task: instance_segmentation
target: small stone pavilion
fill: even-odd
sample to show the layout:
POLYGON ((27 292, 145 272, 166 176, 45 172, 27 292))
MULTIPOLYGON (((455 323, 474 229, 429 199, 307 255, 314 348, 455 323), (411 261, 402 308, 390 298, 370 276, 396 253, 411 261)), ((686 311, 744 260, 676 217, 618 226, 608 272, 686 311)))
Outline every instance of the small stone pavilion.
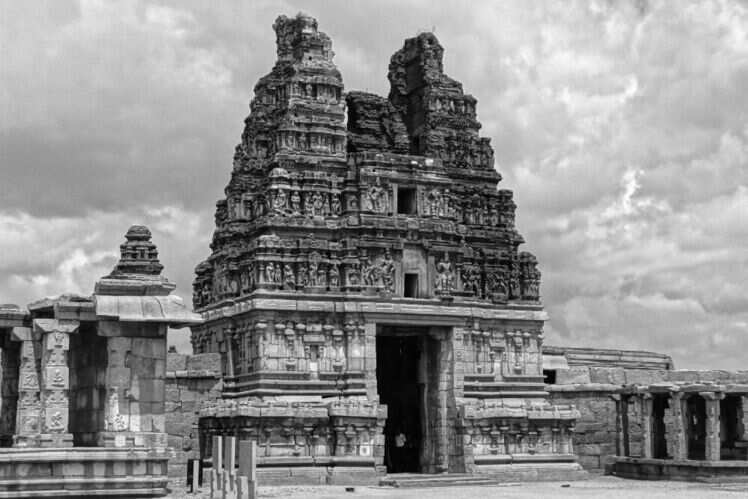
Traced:
POLYGON ((200 318, 189 311, 178 297, 170 294, 175 286, 160 275, 162 268, 148 228, 133 225, 126 235, 126 242, 121 245, 121 258, 111 274, 97 281, 93 295, 88 297, 65 295, 32 303, 26 310, 6 305, 0 306, 0 338, 2 350, 2 398, 0 402, 0 441, 5 448, 0 453, 0 497, 61 497, 73 495, 132 495, 140 497, 166 494, 168 457, 164 416, 164 387, 167 329, 200 322, 200 318))
POLYGON ((745 477, 748 472, 748 410, 748 384, 731 383, 663 382, 649 385, 633 385, 622 388, 617 396, 617 426, 618 432, 617 455, 612 465, 612 472, 620 476, 633 478, 684 479, 745 477), (641 456, 632 457, 629 435, 634 424, 642 435, 641 456), (629 407, 635 402, 640 406, 638 421, 632 419, 629 407))
POLYGON ((365 481, 387 472, 503 474, 567 478, 581 472, 572 447, 572 433, 578 412, 570 405, 549 403, 542 372, 543 324, 547 317, 540 299, 536 257, 518 249, 524 240, 515 227, 515 205, 511 191, 498 188, 491 139, 480 137, 475 98, 463 91, 462 84, 443 73, 443 48, 431 32, 411 38, 392 56, 389 67, 390 96, 344 91, 341 75, 333 62, 332 42, 313 18, 300 14, 293 18, 282 16, 276 20, 277 60, 271 72, 257 82, 225 195, 217 204, 211 256, 197 266, 192 301, 206 322, 191 328, 194 353, 220 352, 223 360, 223 399, 202 409, 200 423, 202 456, 210 455, 209 436, 219 434, 259 440, 259 480, 308 482, 365 481))

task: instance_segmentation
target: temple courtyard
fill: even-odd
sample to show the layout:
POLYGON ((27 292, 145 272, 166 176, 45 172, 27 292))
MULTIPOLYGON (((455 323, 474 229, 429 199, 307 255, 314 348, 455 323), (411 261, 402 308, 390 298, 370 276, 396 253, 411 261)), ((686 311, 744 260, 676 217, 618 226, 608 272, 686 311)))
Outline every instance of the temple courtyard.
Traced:
MULTIPOLYGON (((702 499, 717 498, 744 497, 748 496, 748 483, 704 483, 665 481, 645 481, 629 480, 608 476, 595 476, 589 480, 569 482, 512 483, 488 486, 421 488, 402 489, 387 487, 355 487, 354 492, 348 492, 343 486, 317 486, 259 487, 259 497, 276 498, 342 499, 367 498, 420 498, 427 494, 430 499, 485 498, 539 498, 543 497, 566 498, 644 498, 653 499, 678 497, 682 499, 697 498, 702 499)), ((209 492, 201 494, 190 494, 181 489, 174 488, 168 498, 210 498, 209 492)))

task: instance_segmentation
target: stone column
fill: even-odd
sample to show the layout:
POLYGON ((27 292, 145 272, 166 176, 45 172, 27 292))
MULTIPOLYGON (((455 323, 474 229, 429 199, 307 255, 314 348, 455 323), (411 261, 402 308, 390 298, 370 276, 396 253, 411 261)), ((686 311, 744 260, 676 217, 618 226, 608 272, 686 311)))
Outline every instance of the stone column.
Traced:
POLYGON ((73 437, 69 430, 69 378, 68 353, 70 346, 69 335, 78 331, 78 321, 65 321, 53 319, 34 319, 34 335, 41 339, 41 362, 42 386, 41 399, 43 411, 41 442, 42 447, 71 447, 73 443, 73 437))
POLYGON ((706 426, 705 457, 707 461, 720 461, 720 456, 721 445, 720 436, 720 402, 724 397, 724 393, 710 392, 698 392, 704 398, 706 406, 706 426))
MULTIPOLYGON (((624 432, 622 412, 622 397, 620 393, 610 394, 610 398, 614 401, 615 407, 615 413, 616 419, 615 423, 616 435, 616 456, 625 456, 624 451, 624 432)), ((556 450, 554 445, 553 452, 555 453, 556 450)))
POLYGON ((740 420, 742 424, 742 433, 740 439, 744 441, 748 441, 748 395, 741 395, 741 409, 740 420))
POLYGON ((12 340, 20 342, 20 360, 18 384, 18 397, 15 432, 12 443, 16 447, 35 447, 39 445, 39 436, 41 432, 41 401, 39 377, 37 367, 37 361, 33 337, 32 329, 27 327, 14 327, 12 331, 12 340))
POLYGON ((687 459, 686 429, 685 424, 683 406, 683 392, 671 392, 670 411, 671 415, 668 426, 666 430, 666 437, 668 444, 668 451, 674 460, 683 460, 687 459))
POLYGON ((652 458, 653 454, 652 433, 652 423, 651 419, 653 402, 651 393, 643 393, 640 395, 641 399, 642 445, 642 457, 647 458, 652 458))

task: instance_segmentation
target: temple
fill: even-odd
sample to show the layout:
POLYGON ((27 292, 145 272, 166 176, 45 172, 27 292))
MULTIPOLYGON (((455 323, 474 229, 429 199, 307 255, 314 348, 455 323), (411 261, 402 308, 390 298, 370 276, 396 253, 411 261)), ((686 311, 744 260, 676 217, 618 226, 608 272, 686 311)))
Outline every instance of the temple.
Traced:
POLYGON ((0 497, 56 497, 84 495, 152 496, 166 494, 168 481, 167 466, 169 456, 164 406, 167 326, 181 327, 202 321, 200 317, 190 312, 179 298, 170 294, 175 286, 162 276, 157 250, 146 227, 133 225, 126 234, 126 242, 121 245, 121 258, 110 275, 98 280, 92 296, 65 295, 32 303, 25 309, 11 305, 0 305, 0 335, 2 354, 2 391, 0 427, 0 478, 0 497))
POLYGON ((260 477, 302 475, 312 481, 365 480, 388 472, 519 473, 530 463, 533 473, 567 477, 582 472, 573 452, 572 433, 578 412, 571 404, 551 404, 542 373, 543 324, 547 317, 539 296, 540 275, 534 255, 518 249, 524 240, 515 227, 515 205, 511 190, 499 189, 490 139, 480 137, 475 98, 463 91, 462 84, 443 73, 443 48, 431 32, 408 39, 389 61, 390 96, 344 91, 342 78, 333 61, 332 42, 312 17, 301 15, 276 19, 277 60, 272 70, 258 81, 223 200, 217 201, 210 257, 196 267, 192 304, 206 321, 191 328, 194 353, 220 353, 223 379, 222 397, 202 408, 199 425, 203 458, 210 454, 209 436, 220 434, 258 440, 260 452, 260 477))

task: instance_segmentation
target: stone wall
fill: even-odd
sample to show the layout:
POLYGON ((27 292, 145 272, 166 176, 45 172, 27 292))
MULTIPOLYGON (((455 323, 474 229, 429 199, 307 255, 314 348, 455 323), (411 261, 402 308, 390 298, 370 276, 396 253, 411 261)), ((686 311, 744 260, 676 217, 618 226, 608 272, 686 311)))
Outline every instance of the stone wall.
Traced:
POLYGON ((221 369, 221 361, 220 354, 214 353, 191 355, 169 352, 167 357, 165 415, 165 421, 169 447, 174 451, 169 461, 169 475, 175 477, 185 477, 187 459, 199 458, 198 413, 203 403, 214 401, 219 398, 222 384, 220 379, 221 369))

